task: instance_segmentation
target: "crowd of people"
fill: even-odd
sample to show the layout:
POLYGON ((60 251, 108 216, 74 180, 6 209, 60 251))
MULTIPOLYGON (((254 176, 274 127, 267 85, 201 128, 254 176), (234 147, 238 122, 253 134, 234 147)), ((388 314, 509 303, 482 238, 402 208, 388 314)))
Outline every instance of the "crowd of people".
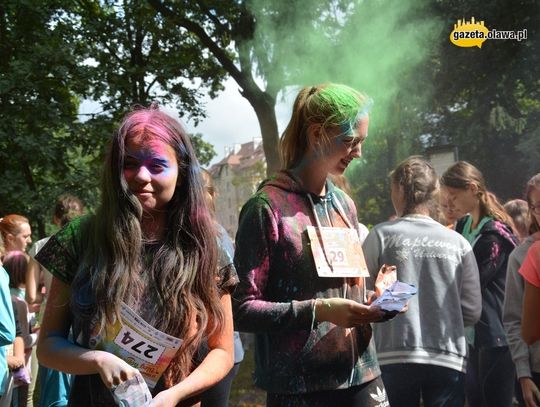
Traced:
POLYGON ((200 167, 187 134, 179 122, 154 104, 128 113, 112 137, 104 164, 100 204, 94 213, 85 214, 83 202, 68 193, 57 198, 52 221, 59 231, 31 245, 31 221, 22 215, 9 214, 0 219, 1 250, 0 287, 0 406, 177 406, 227 407, 232 381, 244 356, 239 331, 255 334, 255 384, 266 391, 267 406, 472 407, 538 406, 540 395, 540 173, 532 177, 525 187, 525 195, 502 205, 487 186, 481 171, 469 162, 457 161, 441 175, 421 156, 407 157, 390 173, 391 199, 396 214, 369 229, 360 222, 344 173, 352 160, 359 157, 368 133, 371 99, 346 85, 327 83, 303 88, 296 97, 291 118, 280 141, 283 169, 262 183, 241 210, 235 243, 216 220, 214 202, 216 195, 211 175, 200 167), (393 290, 401 281, 414 289, 406 305, 390 309, 381 299, 399 297, 393 290))

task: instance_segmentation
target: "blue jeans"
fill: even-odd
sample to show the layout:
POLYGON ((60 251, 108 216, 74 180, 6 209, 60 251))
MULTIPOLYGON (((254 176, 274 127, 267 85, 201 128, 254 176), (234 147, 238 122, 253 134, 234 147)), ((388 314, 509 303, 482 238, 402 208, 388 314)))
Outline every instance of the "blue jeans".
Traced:
POLYGON ((514 393, 515 369, 508 346, 503 347, 481 348, 469 347, 469 363, 467 373, 467 401, 469 407, 511 407, 514 393))
POLYGON ((440 366, 410 363, 404 363, 381 366, 383 380, 391 407, 419 407, 421 397, 424 407, 463 407, 465 400, 465 373, 440 366))

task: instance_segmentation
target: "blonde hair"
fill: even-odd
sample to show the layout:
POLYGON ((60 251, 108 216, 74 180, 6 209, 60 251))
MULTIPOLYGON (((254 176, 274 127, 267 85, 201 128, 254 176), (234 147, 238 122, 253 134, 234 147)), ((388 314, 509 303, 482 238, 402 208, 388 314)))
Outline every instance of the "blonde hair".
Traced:
POLYGON ((333 128, 339 128, 343 134, 352 134, 359 119, 367 114, 371 104, 371 100, 359 92, 345 85, 330 83, 309 87, 304 87, 298 94, 294 102, 292 116, 283 134, 280 144, 281 157, 284 169, 291 169, 298 165, 309 147, 308 130, 312 125, 320 125, 321 145, 326 145, 331 141, 326 131, 333 128))

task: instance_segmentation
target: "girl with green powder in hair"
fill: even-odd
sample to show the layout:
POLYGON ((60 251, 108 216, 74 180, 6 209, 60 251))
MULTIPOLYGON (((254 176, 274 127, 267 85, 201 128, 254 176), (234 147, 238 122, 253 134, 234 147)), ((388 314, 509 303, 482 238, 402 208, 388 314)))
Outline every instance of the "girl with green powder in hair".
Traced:
POLYGON ((327 179, 329 174, 341 175, 353 159, 360 157, 362 142, 367 138, 369 99, 347 86, 330 83, 301 89, 295 101, 292 116, 281 141, 283 170, 263 183, 242 209, 236 241, 235 263, 240 279, 233 301, 236 329, 256 333, 256 355, 255 384, 267 391, 267 406, 388 406, 372 341, 371 323, 382 319, 384 315, 380 309, 366 305, 370 295, 364 283, 365 271, 360 267, 357 213, 353 201, 327 179))

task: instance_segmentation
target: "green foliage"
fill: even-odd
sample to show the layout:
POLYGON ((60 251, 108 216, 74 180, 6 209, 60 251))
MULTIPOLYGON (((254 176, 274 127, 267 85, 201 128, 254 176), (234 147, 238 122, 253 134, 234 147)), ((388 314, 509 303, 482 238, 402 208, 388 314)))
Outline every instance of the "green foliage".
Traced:
MULTIPOLYGON (((106 143, 120 117, 134 105, 147 105, 156 98, 161 104, 174 104, 180 115, 189 114, 196 120, 204 115, 199 99, 206 88, 212 96, 221 89, 222 69, 194 45, 193 36, 166 24, 145 2, 87 1, 68 3, 51 0, 22 1, 6 0, 0 7, 0 47, 2 58, 0 62, 0 97, 2 112, 0 119, 0 168, 4 176, 0 182, 0 214, 20 213, 29 217, 34 228, 34 235, 40 237, 50 232, 49 221, 56 196, 66 191, 81 197, 91 212, 98 202, 101 167, 106 143), (79 100, 84 97, 99 101, 102 110, 83 123, 78 120, 79 100)), ((215 154, 212 147, 199 138, 196 143, 204 162, 211 160, 215 154)))
POLYGON ((79 152, 85 154, 96 147, 94 142, 83 138, 84 131, 76 120, 78 107, 77 95, 83 88, 78 80, 80 59, 76 56, 79 45, 70 25, 66 25, 60 17, 59 2, 50 0, 22 1, 5 0, 0 7, 0 104, 2 113, 0 117, 0 172, 4 175, 0 181, 0 214, 18 213, 28 216, 40 237, 45 234, 45 223, 51 216, 50 210, 57 195, 63 192, 79 193, 82 198, 93 196, 93 184, 85 182, 85 189, 81 188, 81 180, 86 178, 89 168, 85 165, 89 160, 77 161, 79 152))
MULTIPOLYGON (((458 147, 460 158, 471 161, 485 174, 489 187, 503 199, 520 196, 525 180, 539 171, 540 153, 540 4, 534 0, 486 2, 369 0, 313 0, 308 4, 299 1, 227 0, 220 1, 154 0, 140 1, 90 0, 64 3, 57 0, 4 0, 0 6, 0 171, 0 214, 14 212, 30 216, 39 236, 45 235, 51 207, 58 193, 71 192, 81 197, 91 209, 97 204, 101 164, 106 142, 121 116, 135 104, 147 105, 153 100, 173 106, 180 116, 190 115, 195 121, 205 115, 198 101, 206 91, 213 97, 220 91, 225 74, 232 76, 258 115, 269 172, 278 167, 275 103, 277 96, 303 85, 330 81, 344 83, 367 93, 376 101, 370 113, 370 134, 363 147, 363 157, 347 172, 362 222, 375 224, 392 214, 388 173, 401 160, 412 154, 423 154, 427 147, 450 143, 458 147), (458 17, 483 19, 487 27, 502 30, 528 29, 528 38, 522 42, 488 40, 481 49, 457 48, 447 38, 458 17), (83 123, 78 120, 79 101, 84 98, 98 102, 102 110, 83 123)), ((202 164, 207 164, 215 155, 213 148, 198 135, 192 137, 202 164)))
MULTIPOLYGON (((424 52, 423 62, 399 80, 398 92, 389 99, 392 103, 383 111, 384 122, 370 127, 370 135, 363 148, 363 160, 348 172, 361 218, 370 223, 383 222, 393 211, 390 202, 388 173, 402 159, 413 154, 424 154, 427 147, 445 144, 458 146, 459 158, 470 161, 484 173, 489 188, 503 200, 520 197, 527 179, 539 171, 540 146, 540 60, 540 16, 539 3, 532 1, 513 2, 502 0, 489 3, 456 1, 435 2, 415 12, 415 21, 437 21, 438 29, 431 32, 423 51, 412 43, 407 52, 424 52), (528 29, 528 39, 522 42, 488 40, 481 48, 458 48, 449 42, 448 36, 457 19, 465 17, 485 20, 486 27, 502 30, 528 29)), ((374 123, 381 118, 376 97, 371 119, 374 123)))
POLYGON ((205 90, 212 96, 222 89, 223 71, 207 53, 202 52, 194 36, 184 30, 180 30, 156 13, 146 2, 130 0, 122 2, 111 0, 82 0, 73 10, 74 16, 72 20, 85 44, 86 61, 90 83, 90 96, 101 104, 104 111, 115 117, 122 116, 131 106, 138 105, 146 106, 155 99, 162 105, 174 105, 180 116, 189 115, 197 122, 200 117, 204 117, 204 111, 199 102, 205 90))
POLYGON ((190 135, 190 138, 200 164, 203 166, 207 166, 217 154, 215 150, 213 145, 203 140, 203 136, 199 132, 194 134, 190 135))

